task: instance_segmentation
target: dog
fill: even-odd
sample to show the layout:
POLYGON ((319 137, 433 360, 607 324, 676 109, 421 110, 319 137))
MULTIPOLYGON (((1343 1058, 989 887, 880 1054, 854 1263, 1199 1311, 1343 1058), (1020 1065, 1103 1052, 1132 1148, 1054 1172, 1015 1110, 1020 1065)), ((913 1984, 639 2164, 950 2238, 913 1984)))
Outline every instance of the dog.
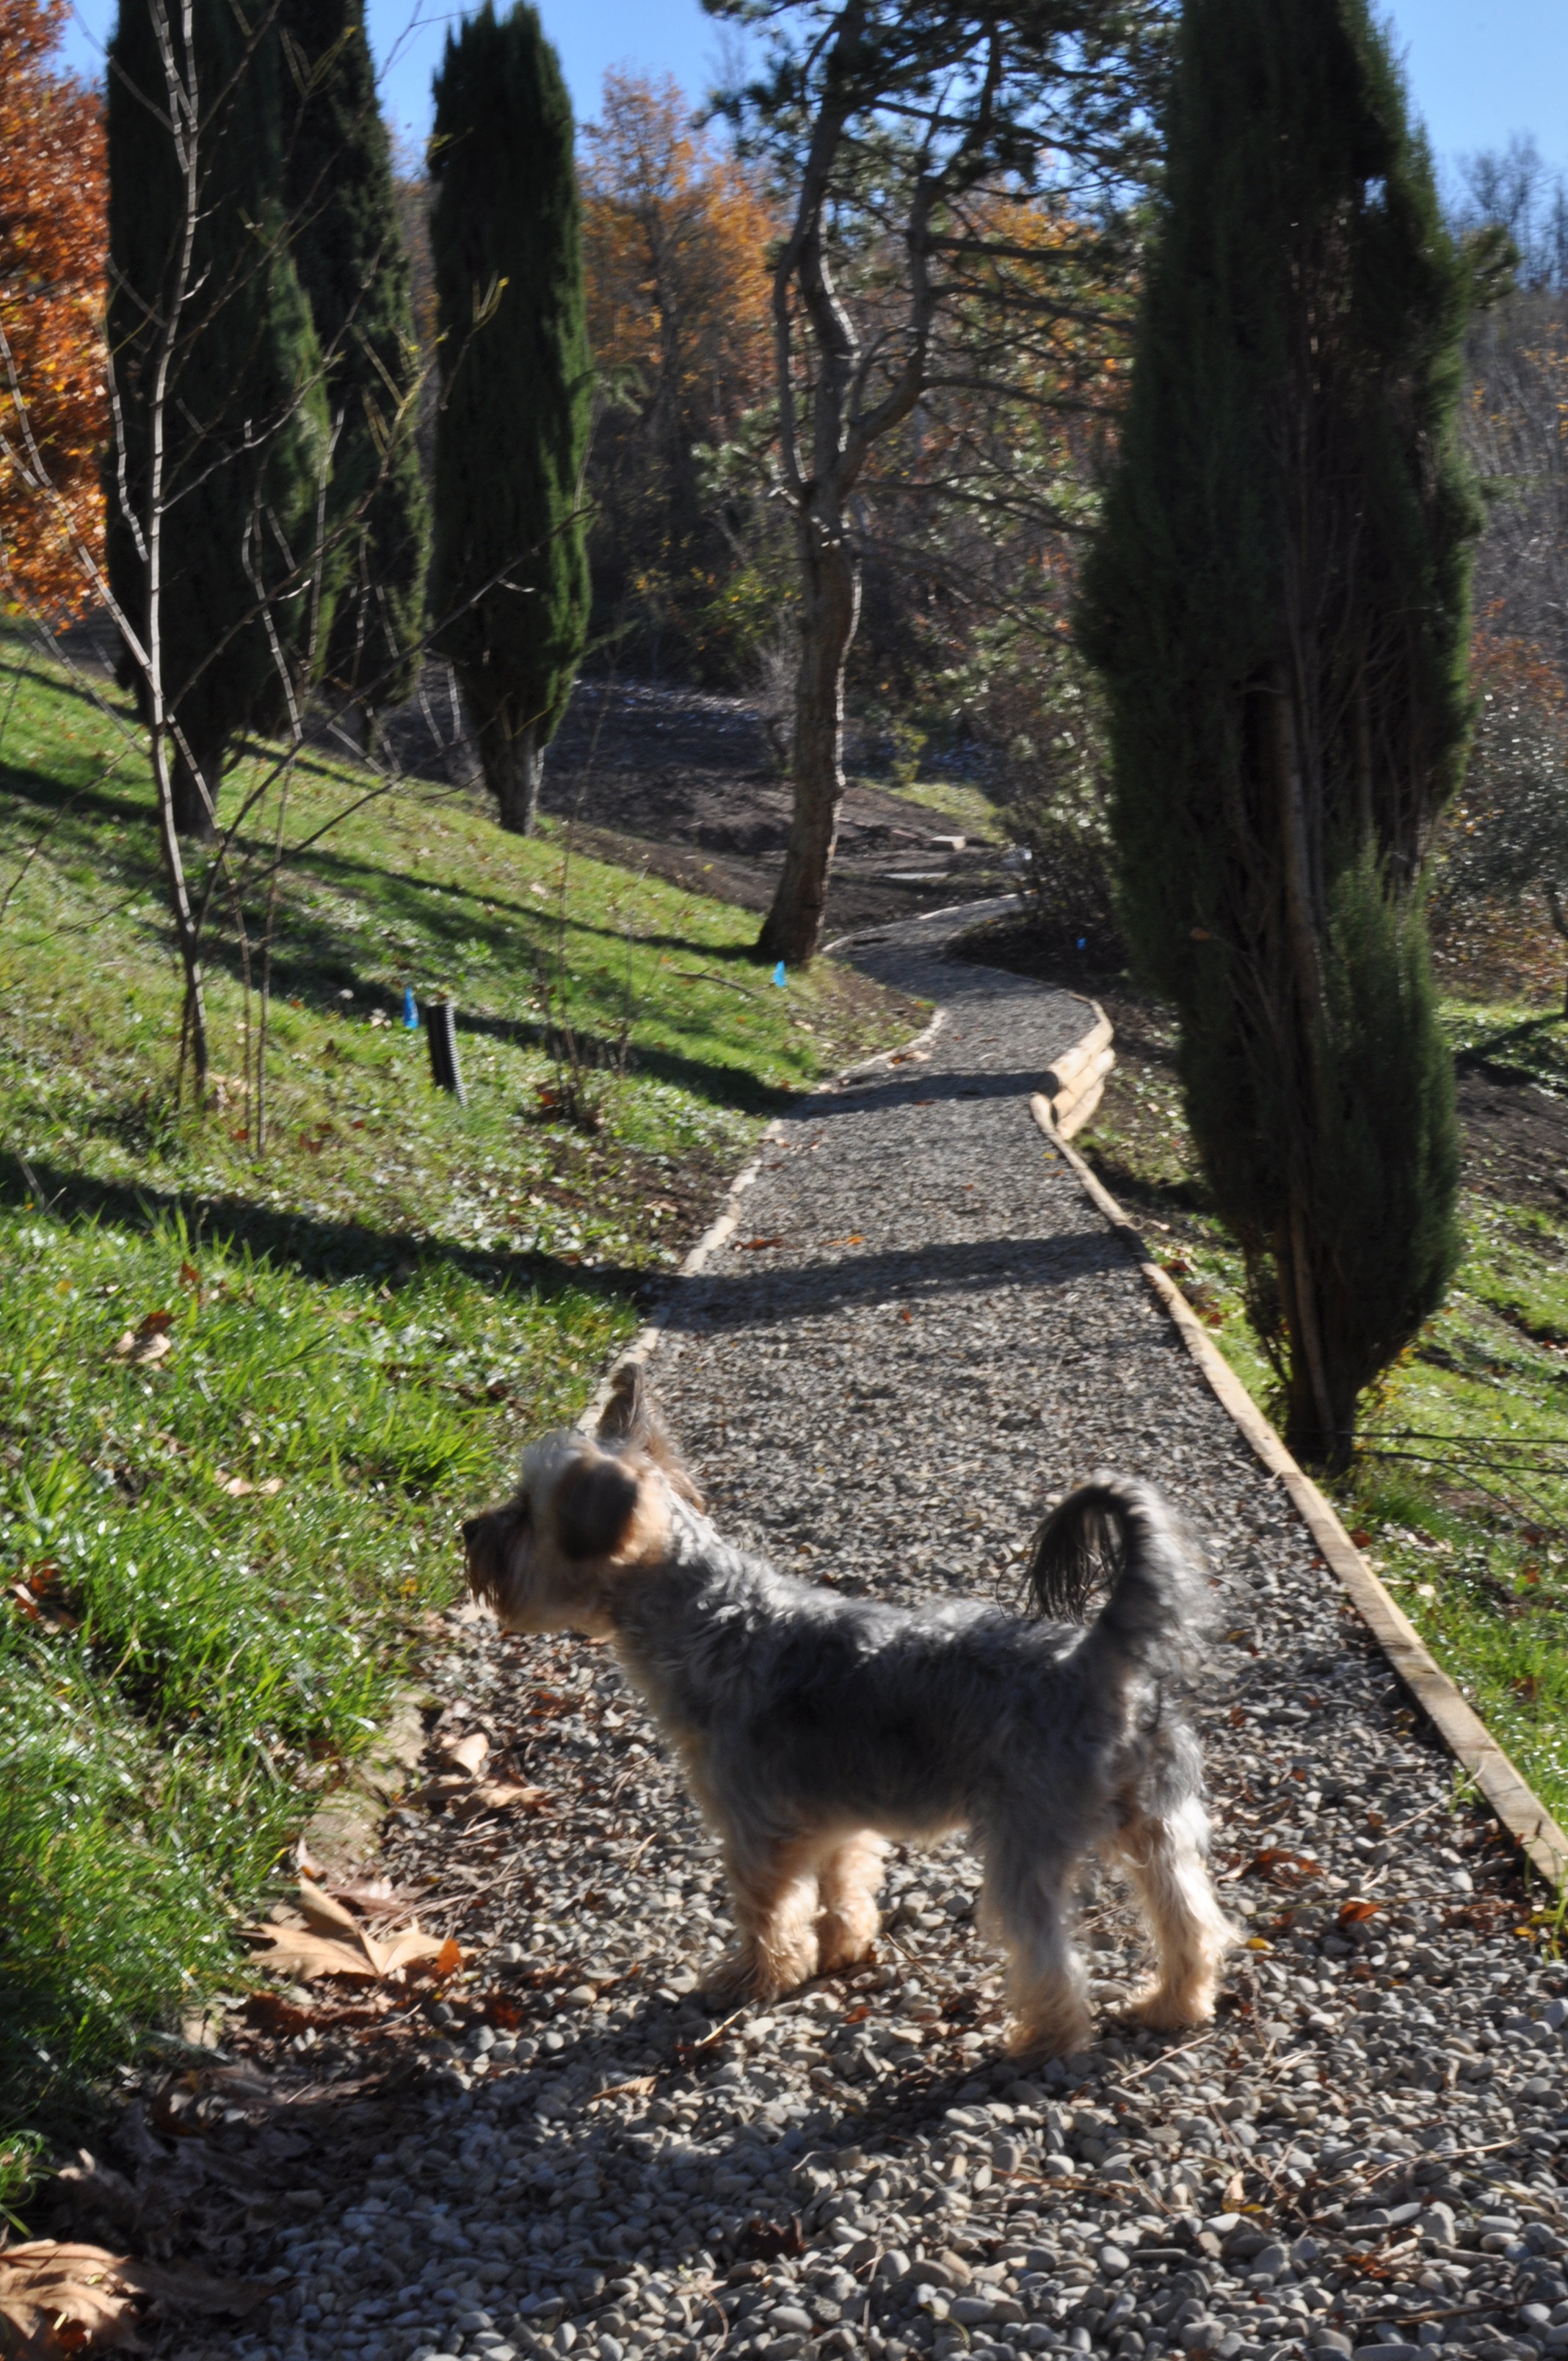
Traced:
POLYGON ((1009 2048, 1025 2060, 1080 2051, 1092 2035, 1084 1972, 1072 1940, 1072 1894, 1079 1864, 1092 1850, 1124 1864, 1156 1949, 1157 1974, 1132 2011, 1148 2027, 1169 2030, 1209 2021, 1226 1948, 1236 1938, 1211 1885, 1201 1753, 1180 1703, 1204 1616, 1201 1573, 1168 1506, 1149 1484, 1104 1475, 1071 1492, 1037 1530, 1025 1565, 1020 1612, 947 1600, 904 1609, 798 1582, 718 1537, 634 1366, 620 1374, 594 1437, 556 1432, 528 1447, 515 1497, 463 1525, 469 1587, 514 1633, 575 1632, 607 1641, 684 1766, 692 1791, 720 1841, 739 1940, 707 1985, 712 1999, 758 2001, 872 1957, 888 1840, 922 1840, 967 1826, 985 1859, 980 1925, 1008 1951, 1009 2048), (1110 1593, 1095 1621, 1082 1620, 1100 1587, 1110 1593))

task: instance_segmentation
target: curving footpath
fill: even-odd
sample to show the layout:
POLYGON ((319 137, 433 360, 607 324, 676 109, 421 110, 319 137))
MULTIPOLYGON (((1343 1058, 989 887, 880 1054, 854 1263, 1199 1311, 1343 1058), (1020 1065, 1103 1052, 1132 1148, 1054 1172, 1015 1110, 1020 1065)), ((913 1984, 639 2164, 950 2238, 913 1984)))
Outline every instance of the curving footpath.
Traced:
POLYGON ((1468 1802, 1272 1476, 1238 1436, 1114 1231, 1030 1118, 1029 1093, 1089 1021, 1081 1000, 943 956, 964 912, 858 941, 858 962, 948 1012, 920 1054, 800 1104, 772 1135, 728 1236, 675 1294, 652 1370, 721 1529, 794 1570, 896 1598, 1003 1583, 1046 1503, 1099 1465, 1149 1476, 1176 1498, 1209 1546, 1224 1608, 1202 1708, 1224 1897, 1247 1931, 1215 2026, 1173 2039, 1129 2031, 1114 2012, 1139 1971, 1133 1918, 1110 1881, 1083 1899, 1103 2037, 1093 2050, 1023 2077, 999 2056, 1000 1981, 969 1919, 978 1869, 961 1841, 892 1859, 881 1964, 715 2024, 693 1996, 725 1927, 716 1860, 636 1704, 596 1648, 498 1641, 488 1626, 456 1616, 439 1738, 479 1731, 552 1801, 499 1833, 408 1813, 388 1846, 397 1880, 441 1878, 491 2000, 488 2022, 428 2040, 379 2152, 252 2257, 279 2274, 270 2316, 236 2349, 285 2361, 410 2361, 415 2355, 655 2356, 655 2361, 1096 2351, 1131 2361, 1172 2352, 1240 2361, 1376 2344, 1380 2361, 1441 2344, 1519 2358, 1568 2347, 1568 2197, 1555 2162, 1568 2124, 1567 1978, 1522 1942, 1516 1855, 1468 1802))

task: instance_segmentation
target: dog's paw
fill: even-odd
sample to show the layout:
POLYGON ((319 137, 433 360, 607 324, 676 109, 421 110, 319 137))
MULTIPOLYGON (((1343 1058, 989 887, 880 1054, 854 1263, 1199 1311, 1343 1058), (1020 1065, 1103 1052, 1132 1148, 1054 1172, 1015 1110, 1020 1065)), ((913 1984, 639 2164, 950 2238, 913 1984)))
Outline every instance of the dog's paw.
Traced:
POLYGON ((1051 2059, 1069 2057, 1091 2047, 1094 2034, 1093 2020, 1086 2014, 1064 2013, 1042 2022, 1016 2019, 1010 2025, 1004 2044, 1009 2056, 1021 2064, 1042 2063, 1051 2059))
POLYGON ((1212 1989, 1206 1986, 1176 1993, 1156 1984, 1133 1998, 1123 2014, 1150 2031, 1174 2032, 1211 2023, 1214 2014, 1214 1996, 1212 1989))
POLYGON ((839 1919, 825 1917, 817 1921, 818 1954, 817 1973, 828 1974, 873 1961, 877 1956, 875 1932, 854 1927, 839 1919))
POLYGON ((719 2008, 732 2008, 749 2002, 765 2002, 776 1997, 783 1987, 770 1972, 766 1963, 753 1951, 736 1950, 726 1954, 710 1967, 704 1977, 701 1987, 703 2001, 719 2008))

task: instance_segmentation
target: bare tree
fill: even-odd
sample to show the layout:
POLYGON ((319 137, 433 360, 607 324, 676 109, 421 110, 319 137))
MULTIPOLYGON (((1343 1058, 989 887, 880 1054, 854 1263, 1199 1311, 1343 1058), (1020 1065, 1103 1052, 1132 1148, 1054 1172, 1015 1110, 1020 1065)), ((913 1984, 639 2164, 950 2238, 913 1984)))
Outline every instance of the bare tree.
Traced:
POLYGON ((766 72, 721 102, 747 144, 768 154, 795 194, 793 217, 775 260, 773 296, 778 429, 775 486, 793 520, 802 591, 792 759, 795 811, 783 871, 758 946, 766 958, 809 960, 819 939, 841 797, 845 666, 859 619, 865 527, 856 507, 874 456, 934 397, 967 395, 995 409, 1023 412, 1051 396, 1039 367, 1052 327, 1069 318, 1097 323, 1108 309, 1094 292, 1124 279, 1132 251, 1129 204, 1153 162, 1150 109, 1158 86, 1168 12, 1160 0, 1062 0, 1062 5, 894 5, 890 0, 707 0, 713 13, 765 21, 772 39, 766 72), (1058 235, 1045 243, 1020 236, 1016 207, 1036 201, 1050 207, 1058 235))

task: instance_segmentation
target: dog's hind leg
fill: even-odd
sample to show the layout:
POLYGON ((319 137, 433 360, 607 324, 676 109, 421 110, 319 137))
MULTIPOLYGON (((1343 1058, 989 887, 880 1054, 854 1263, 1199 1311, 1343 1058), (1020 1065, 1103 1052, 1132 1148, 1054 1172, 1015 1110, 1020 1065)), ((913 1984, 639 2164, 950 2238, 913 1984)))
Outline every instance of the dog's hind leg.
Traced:
POLYGON ((983 1931, 1004 1945, 1009 1954, 1008 1997, 1013 2021, 1008 2037, 1009 2051, 1023 2059, 1069 2055, 1086 2047, 1092 2030, 1084 1971, 1071 1937, 1069 1883, 1074 1861, 1041 1860, 1036 1852, 1006 1847, 994 1839, 986 1846, 986 1870, 979 1913, 983 1931))
POLYGON ((821 1910, 817 1921, 819 1972, 828 1973, 871 1958, 881 1922, 876 1897, 881 1886, 888 1847, 883 1837, 864 1829, 828 1853, 818 1869, 821 1910))
POLYGON ((1210 2021, 1225 1951, 1237 1938, 1215 1895, 1206 1865, 1208 1819, 1199 1796, 1190 1794, 1162 1816, 1139 1814, 1118 1831, 1113 1847, 1133 1881, 1155 1945, 1157 1967, 1157 1980, 1134 2002, 1131 2013, 1151 2028, 1166 2031, 1210 2021))
POLYGON ((736 1947, 707 1978, 707 1992, 715 1998, 767 2000, 809 1979, 817 1970, 817 1938, 815 1923, 818 1907, 817 1869, 822 1849, 820 1838, 801 1836, 764 1842, 729 1832, 724 1841, 725 1865, 739 1938, 736 1947))

